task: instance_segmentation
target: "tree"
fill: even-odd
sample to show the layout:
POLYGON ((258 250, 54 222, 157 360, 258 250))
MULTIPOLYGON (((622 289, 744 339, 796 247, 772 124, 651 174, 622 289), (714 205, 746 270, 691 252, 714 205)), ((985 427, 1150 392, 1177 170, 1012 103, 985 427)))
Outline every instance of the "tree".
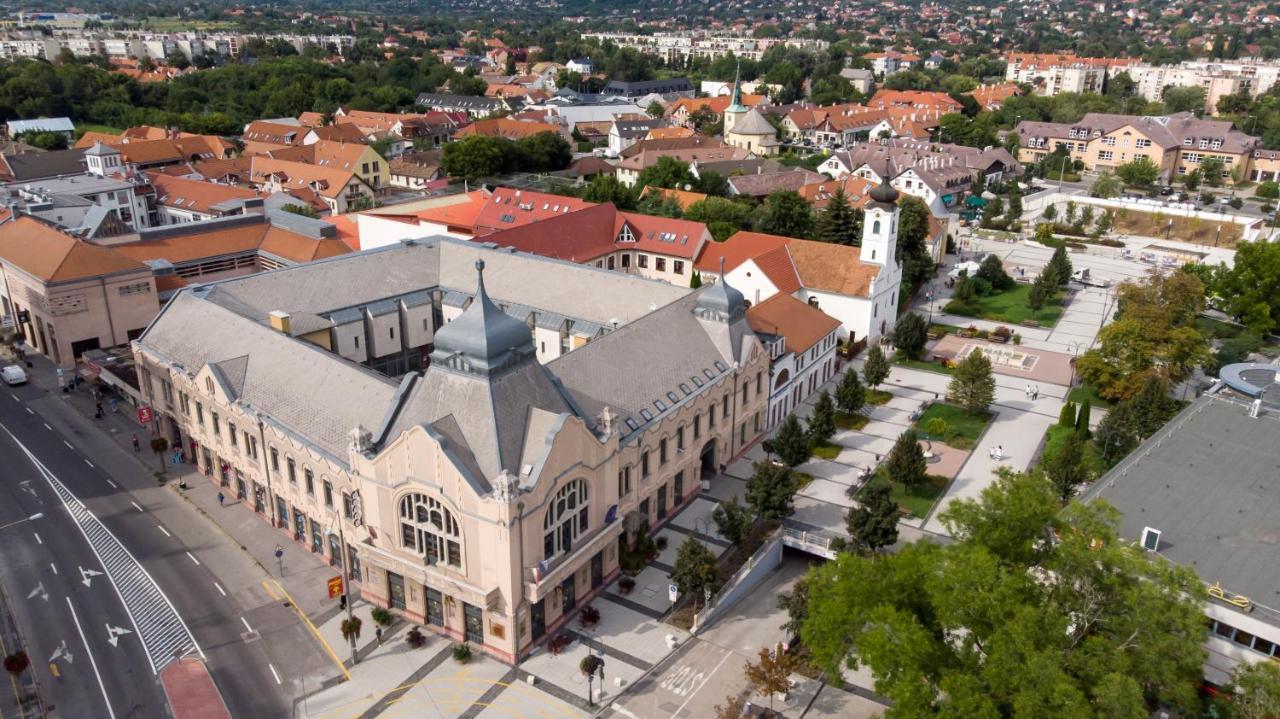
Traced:
POLYGON ((1073 264, 1070 259, 1065 247, 1057 247, 1046 266, 1046 268, 1052 271, 1052 286, 1066 286, 1069 282, 1073 273, 1073 264))
POLYGON ((700 272, 696 270, 692 272, 690 280, 690 288, 695 289, 700 288, 703 284, 700 272))
POLYGON ((678 549, 670 579, 681 595, 692 594, 695 598, 695 604, 699 605, 706 600, 708 594, 718 588, 718 575, 716 571, 716 557, 701 541, 691 536, 685 539, 678 549))
POLYGON ((1255 189, 1255 196, 1261 199, 1275 199, 1280 198, 1280 184, 1275 181, 1265 181, 1258 183, 1255 189))
POLYGON ((779 466, 771 462, 756 462, 753 466, 753 473, 745 488, 745 501, 759 519, 778 520, 790 515, 793 511, 792 504, 797 487, 789 467, 779 466))
POLYGON ((1048 276, 1051 273, 1045 268, 1037 277, 1027 295, 1027 306, 1035 312, 1042 308, 1050 293, 1051 281, 1048 276))
POLYGON ((1259 241, 1237 243, 1234 264, 1229 270, 1222 264, 1216 274, 1217 280, 1213 292, 1221 298, 1222 309, 1238 319, 1257 335, 1264 335, 1274 330, 1280 321, 1280 243, 1259 241))
POLYGON ((612 202, 618 209, 627 210, 634 210, 637 202, 637 193, 635 189, 627 186, 621 182, 613 174, 603 175, 595 176, 583 189, 580 194, 581 198, 589 202, 600 203, 612 202))
POLYGON ((996 254, 990 254, 983 260, 974 276, 983 279, 990 283, 993 290, 998 292, 1010 289, 1017 283, 1004 271, 1002 260, 996 254))
POLYGON ((523 172, 546 172, 564 170, 572 161, 573 157, 570 145, 559 133, 546 131, 516 141, 517 165, 523 172))
POLYGON ((1157 181, 1160 168, 1144 155, 1140 155, 1129 162, 1119 166, 1116 170, 1117 176, 1130 186, 1139 187, 1150 187, 1157 181))
POLYGON ((22 674, 30 665, 30 660, 25 651, 19 650, 12 654, 5 656, 3 662, 5 669, 10 673, 16 677, 22 674))
POLYGON ((67 136, 63 133, 59 132, 37 131, 19 133, 16 139, 34 147, 50 151, 68 149, 68 144, 67 136))
POLYGON ((714 707, 716 719, 743 719, 747 716, 745 702, 743 698, 735 696, 726 696, 723 703, 714 707))
POLYGON ((319 219, 319 213, 310 206, 291 203, 289 203, 282 206, 281 209, 286 212, 314 219, 319 219))
POLYGON ((838 187, 830 198, 826 207, 819 216, 817 223, 816 238, 821 241, 835 244, 852 245, 857 245, 857 217, 842 189, 838 187))
POLYGON ((1054 486, 1061 500, 1065 504, 1072 497, 1076 488, 1088 479, 1088 470, 1084 463, 1084 439, 1074 431, 1067 435, 1045 468, 1046 474, 1054 486))
POLYGON ((835 399, 838 407, 843 413, 851 415, 858 412, 865 404, 866 394, 865 389, 859 380, 858 372, 851 368, 844 372, 837 385, 835 392, 835 399))
POLYGON ((820 446, 828 443, 836 431, 835 420, 835 405, 829 392, 824 388, 819 395, 808 420, 808 435, 811 446, 820 446))
POLYGON ((157 456, 162 474, 167 472, 166 466, 164 460, 164 453, 169 449, 169 442, 164 436, 155 436, 150 439, 150 447, 157 456))
POLYGON ((1054 204, 1050 204, 1045 206, 1042 212, 1043 219, 1052 222, 1056 218, 1057 214, 1056 206, 1054 204))
POLYGON ((811 448, 809 440, 795 415, 791 413, 782 421, 770 442, 773 451, 783 463, 790 467, 798 466, 808 460, 811 455, 811 448))
POLYGON ((1093 437, 1095 445, 1103 460, 1125 456, 1141 441, 1133 427, 1131 410, 1128 402, 1123 402, 1111 409, 1098 424, 1093 437))
POLYGON ((450 176, 463 178, 472 182, 501 173, 505 166, 504 153, 508 152, 509 141, 502 138, 477 135, 472 135, 458 141, 446 144, 443 149, 441 159, 441 167, 450 176))
POLYGON ((926 205, 917 197, 906 195, 900 198, 896 255, 903 268, 903 282, 913 289, 933 275, 934 263, 927 246, 930 212, 926 205))
POLYGON ((941 516, 955 538, 952 543, 914 542, 874 559, 846 553, 812 571, 808 612, 800 634, 816 665, 832 675, 864 665, 875 678, 875 691, 893 701, 886 719, 1045 716, 1090 719, 1143 719, 1151 715, 1145 701, 1170 705, 1193 716, 1204 658, 1203 585, 1190 569, 1167 562, 1152 562, 1141 548, 1118 539, 1118 514, 1104 502, 1074 503, 1062 510, 1050 484, 1041 475, 1006 473, 973 500, 955 500, 941 516))
POLYGON ((1225 172, 1225 164, 1222 158, 1213 156, 1203 158, 1199 170, 1204 183, 1211 187, 1219 187, 1223 184, 1222 180, 1225 172))
POLYGON ((885 463, 887 475, 892 481, 905 486, 912 486, 922 483, 926 476, 926 461, 922 450, 919 444, 918 436, 914 430, 908 429, 898 437, 887 458, 885 463))
POLYGON ((814 225, 813 213, 807 201, 795 191, 784 190, 771 193, 757 210, 753 225, 758 232, 798 238, 807 238, 812 234, 814 225))
POLYGON ((925 318, 915 312, 908 312, 900 318, 895 326, 893 334, 893 340, 895 347, 910 359, 919 359, 923 352, 928 338, 928 328, 925 318))
POLYGON ((352 650, 353 661, 356 657, 356 644, 360 636, 362 625, 362 619, 356 615, 342 620, 340 624, 340 632, 343 638, 348 641, 352 650))
POLYGON ((1233 672, 1229 689, 1231 693, 1230 709, 1228 716, 1232 719, 1272 719, 1280 715, 1280 668, 1274 662, 1264 661, 1258 662, 1242 661, 1233 672))
POLYGON ((684 211, 684 219, 706 223, 716 241, 723 241, 741 229, 749 227, 752 211, 745 203, 720 197, 708 197, 692 204, 684 211))
POLYGON ((739 504, 736 495, 727 502, 723 502, 717 505, 712 514, 712 518, 716 525, 718 533, 732 544, 736 545, 742 542, 748 535, 752 522, 752 518, 749 508, 739 504))
POLYGON ((1077 411, 1075 405, 1069 401, 1061 408, 1058 421, 1058 425, 1064 427, 1076 427, 1077 411))
POLYGON ((875 389, 888 378, 890 371, 890 365, 883 351, 879 346, 875 344, 869 351, 863 367, 863 379, 869 387, 875 389))
POLYGON ((1117 175, 1108 170, 1103 170, 1090 188, 1090 194, 1095 197, 1104 198, 1113 198, 1119 196, 1123 190, 1123 183, 1117 175))
POLYGON ((777 598, 777 607, 787 612, 788 619, 780 628, 789 636, 794 637, 799 635, 802 625, 807 617, 808 603, 808 586, 809 576, 805 575, 798 578, 793 585, 790 592, 781 592, 777 598))
POLYGON ((884 483, 875 483, 866 488, 860 497, 860 506, 851 507, 846 516, 846 527, 853 543, 860 552, 876 552, 881 548, 894 544, 898 537, 897 523, 899 511, 898 505, 891 499, 891 486, 884 483))
POLYGON ((984 414, 994 398, 995 386, 990 361, 982 351, 972 351, 956 365, 949 386, 949 394, 971 414, 984 414))
POLYGON ((1075 422, 1075 427, 1076 433, 1086 438, 1090 436, 1090 430, 1091 400, 1087 398, 1081 403, 1075 422))
POLYGON ((1148 375, 1139 390, 1127 401, 1131 412, 1131 426, 1140 438, 1150 437, 1164 425, 1176 410, 1177 405, 1173 399, 1169 397, 1169 385, 1158 375, 1148 375))
POLYGON ((648 186, 675 189, 682 189, 687 185, 692 185, 696 180, 692 173, 688 164, 670 156, 659 157, 657 162, 641 170, 635 184, 639 187, 648 186))
POLYGON ((1206 101, 1206 93, 1204 88, 1191 86, 1171 86, 1165 88, 1161 96, 1167 113, 1190 112, 1200 115, 1204 113, 1206 101))
POLYGON ((655 100, 648 105, 646 111, 649 116, 653 118, 661 118, 665 112, 665 108, 660 103, 655 100))
POLYGON ((761 647, 755 664, 748 662, 744 667, 744 674, 756 693, 769 696, 771 712, 774 694, 787 694, 790 688, 790 676, 796 665, 794 658, 785 652, 779 643, 772 650, 767 647, 761 647))

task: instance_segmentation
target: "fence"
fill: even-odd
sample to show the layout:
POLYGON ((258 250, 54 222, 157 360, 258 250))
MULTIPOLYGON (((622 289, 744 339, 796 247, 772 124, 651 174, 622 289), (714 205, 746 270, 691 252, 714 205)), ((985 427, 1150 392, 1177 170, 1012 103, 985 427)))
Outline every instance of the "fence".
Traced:
POLYGON ((708 602, 694 617, 691 633, 696 635, 717 618, 718 614, 727 609, 753 589, 770 573, 781 565, 783 544, 781 533, 774 533, 708 602))
POLYGON ((1055 189, 1023 197, 1024 212, 1041 211, 1050 204, 1056 205, 1070 201, 1078 205, 1090 205, 1103 208, 1128 210, 1169 217, 1192 217, 1209 222, 1241 224, 1242 240, 1249 241, 1257 240, 1264 235, 1264 220, 1260 218, 1197 208, 1189 203, 1174 203, 1152 199, 1101 198, 1063 193, 1055 189))

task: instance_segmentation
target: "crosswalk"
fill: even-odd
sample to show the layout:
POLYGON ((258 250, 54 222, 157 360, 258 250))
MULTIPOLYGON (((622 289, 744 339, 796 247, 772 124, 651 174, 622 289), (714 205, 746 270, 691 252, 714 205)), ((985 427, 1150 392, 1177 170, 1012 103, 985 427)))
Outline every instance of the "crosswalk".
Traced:
POLYGON ((204 657, 192 634, 169 600, 146 570, 98 518, 32 453, 10 433, 9 435, 35 466, 61 500, 101 564, 130 618, 134 631, 141 641, 153 673, 157 673, 173 660, 194 652, 204 657))

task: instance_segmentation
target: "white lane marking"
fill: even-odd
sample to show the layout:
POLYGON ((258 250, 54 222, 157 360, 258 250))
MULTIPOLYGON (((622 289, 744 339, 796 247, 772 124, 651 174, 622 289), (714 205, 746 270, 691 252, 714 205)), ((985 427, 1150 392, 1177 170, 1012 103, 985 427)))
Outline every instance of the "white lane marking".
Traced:
POLYGON ((196 565, 200 565, 199 561, 192 553, 188 551, 186 554, 196 565))
POLYGON ((84 645, 103 697, 110 719, 114 719, 115 716, 100 673, 95 660, 73 606, 71 600, 68 596, 66 600, 81 640, 84 645))
POLYGON ((53 563, 49 563, 52 570, 55 575, 58 575, 58 571, 56 567, 53 563))
POLYGON ((67 446, 69 448, 73 450, 75 449, 75 447, 67 441, 63 439, 63 444, 67 446))
POLYGON ((248 632, 253 632, 252 628, 244 617, 241 617, 242 622, 246 628, 248 632))
POLYGON ((34 536, 38 544, 43 544, 43 542, 39 534, 37 533, 33 533, 34 536))
POLYGON ((215 581, 214 584, 215 586, 222 596, 226 597, 227 595, 226 591, 223 589, 219 583, 215 581))
POLYGON ((109 479, 108 478, 107 483, 113 488, 118 488, 118 485, 111 480, 109 479))
POLYGON ((43 423, 43 425, 48 431, 52 431, 52 427, 48 424, 47 423, 43 423))
POLYGON ((20 402, 21 401, 19 397, 15 394, 11 393, 11 395, 12 399, 16 402, 20 402))
POLYGON ((144 512, 145 510, 135 502, 131 501, 132 506, 140 512, 144 512))
POLYGON ((281 678, 273 664, 269 663, 269 667, 274 678, 278 685, 282 684, 281 678))
POLYGON ((163 526, 159 525, 157 525, 157 527, 161 532, 165 534, 166 537, 170 537, 172 536, 169 531, 166 530, 163 526))
POLYGON ((682 713, 687 705, 707 683, 710 679, 721 667, 725 662, 731 656, 731 652, 726 652, 725 655, 716 666, 697 687, 691 687, 690 695, 686 699, 672 715, 673 719, 682 713))
POLYGON ((34 415, 34 411, 29 407, 27 407, 25 408, 28 413, 34 415))
POLYGON ((92 468, 93 467, 94 467, 93 463, 90 460, 86 459, 85 458, 85 463, 92 468))

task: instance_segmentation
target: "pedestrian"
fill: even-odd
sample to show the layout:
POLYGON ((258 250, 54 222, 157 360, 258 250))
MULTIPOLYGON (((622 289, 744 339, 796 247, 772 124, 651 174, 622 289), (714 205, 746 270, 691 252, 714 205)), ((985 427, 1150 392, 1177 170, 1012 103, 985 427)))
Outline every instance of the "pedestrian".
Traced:
POLYGON ((1031 398, 1032 389, 1030 384, 1028 384, 1025 389, 1025 395, 1027 398, 1031 398))
POLYGON ((132 437, 132 444, 134 452, 140 452, 140 442, 135 432, 132 437))
POLYGON ((103 419, 104 415, 104 410, 102 402, 98 401, 100 402, 96 402, 95 419, 103 419))
POLYGON ((1034 400, 1038 400, 1039 388, 1037 384, 1033 389, 1032 395, 1032 399, 1034 400))
POLYGON ((383 630, 381 626, 378 626, 375 631, 376 639, 380 647, 382 644, 383 630))
POLYGON ((109 407, 113 413, 118 413, 118 401, 117 397, 113 396, 109 399, 109 407))
POLYGON ((219 492, 217 496, 220 506, 224 506, 224 500, 225 498, 223 493, 219 492))

